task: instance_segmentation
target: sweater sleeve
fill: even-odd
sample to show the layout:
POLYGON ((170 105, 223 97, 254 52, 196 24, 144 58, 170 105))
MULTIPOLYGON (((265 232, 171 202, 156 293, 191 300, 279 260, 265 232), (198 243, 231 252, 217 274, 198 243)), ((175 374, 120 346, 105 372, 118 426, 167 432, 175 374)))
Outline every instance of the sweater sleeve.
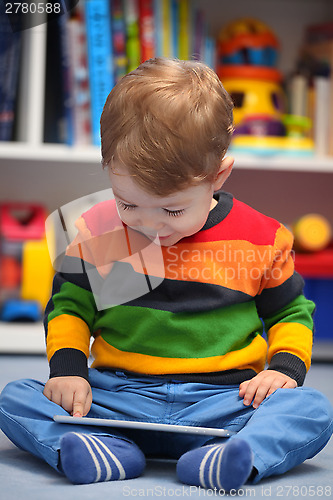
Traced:
MULTIPOLYGON (((87 362, 90 351, 90 337, 93 329, 96 307, 94 298, 86 271, 87 263, 82 257, 83 241, 89 241, 88 230, 80 220, 78 226, 79 231, 77 238, 69 246, 63 259, 60 270, 55 274, 51 298, 46 308, 44 319, 47 357, 50 365, 50 378, 61 376, 79 376, 88 379, 88 366, 87 362)), ((87 244, 84 251, 87 255, 87 244)))
POLYGON ((314 303, 304 297, 303 291, 304 283, 302 278, 295 270, 292 255, 293 236, 282 224, 276 234, 273 257, 271 262, 271 266, 266 272, 262 283, 261 290, 256 300, 258 312, 263 321, 268 340, 268 347, 267 360, 270 368, 279 371, 293 378, 301 386, 304 382, 305 376, 311 364, 311 359, 313 332, 313 321, 314 303))
POLYGON ((50 377, 76 375, 88 378, 87 360, 90 353, 90 337, 99 335, 94 330, 100 311, 115 305, 119 299, 126 301, 126 291, 124 296, 121 286, 121 281, 117 279, 117 266, 113 269, 115 263, 123 260, 126 265, 126 259, 131 256, 131 267, 142 269, 139 253, 135 260, 133 256, 140 250, 144 249, 151 241, 136 231, 130 230, 122 224, 113 199, 95 205, 75 221, 77 235, 74 240, 67 248, 59 271, 54 279, 52 296, 45 313, 45 325, 47 354, 50 366, 50 377))

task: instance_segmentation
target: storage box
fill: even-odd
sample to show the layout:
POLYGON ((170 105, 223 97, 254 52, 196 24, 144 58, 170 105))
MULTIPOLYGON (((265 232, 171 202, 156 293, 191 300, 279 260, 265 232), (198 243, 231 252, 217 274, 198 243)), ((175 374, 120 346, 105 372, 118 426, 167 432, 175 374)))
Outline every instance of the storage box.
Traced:
POLYGON ((305 284, 304 293, 307 298, 314 301, 316 305, 316 308, 314 316, 315 331, 314 332, 314 340, 331 341, 333 342, 333 323, 332 319, 333 303, 333 279, 315 278, 305 278, 305 284))
POLYGON ((325 250, 311 254, 300 254, 296 253, 295 258, 295 268, 301 274, 305 281, 305 286, 304 293, 307 298, 314 301, 316 305, 314 317, 315 330, 314 335, 314 340, 333 341, 333 323, 332 319, 333 305, 333 248, 329 248, 325 250))

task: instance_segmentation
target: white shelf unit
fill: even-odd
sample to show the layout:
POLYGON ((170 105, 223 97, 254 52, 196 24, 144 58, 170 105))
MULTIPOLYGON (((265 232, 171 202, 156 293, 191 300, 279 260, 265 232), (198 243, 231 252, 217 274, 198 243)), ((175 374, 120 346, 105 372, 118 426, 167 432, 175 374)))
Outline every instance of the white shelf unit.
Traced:
MULTIPOLYGON (((70 147, 43 143, 43 137, 47 25, 43 24, 24 32, 21 78, 24 83, 21 87, 19 112, 21 117, 19 131, 19 142, 0 143, 0 201, 9 200, 34 201, 42 203, 51 211, 68 202, 85 195, 108 187, 107 174, 102 170, 100 152, 96 147, 70 147)), ((265 213, 288 223, 304 213, 315 211, 322 212, 333 224, 333 157, 293 158, 274 156, 236 155, 235 170, 224 188, 239 198, 265 213)), ((216 36, 223 25, 238 17, 256 17, 267 23, 277 35, 281 43, 279 67, 284 74, 293 69, 302 40, 304 27, 308 24, 333 20, 333 2, 329 0, 244 0, 199 0, 212 28, 212 33, 216 36)), ((31 352, 39 353, 44 351, 44 335, 40 324, 0 324, 0 352, 31 352)))

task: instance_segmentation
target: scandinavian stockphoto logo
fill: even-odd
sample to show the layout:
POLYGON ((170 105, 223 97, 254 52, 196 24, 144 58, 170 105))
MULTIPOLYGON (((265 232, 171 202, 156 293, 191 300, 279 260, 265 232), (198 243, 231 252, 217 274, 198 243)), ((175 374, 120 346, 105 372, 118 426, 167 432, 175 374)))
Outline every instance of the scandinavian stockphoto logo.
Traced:
POLYGON ((79 2, 79 0, 27 0, 23 1, 13 0, 0 0, 0 15, 2 19, 1 26, 4 26, 4 16, 6 16, 9 21, 11 31, 15 33, 21 31, 35 27, 69 13, 79 2))
POLYGON ((77 199, 63 206, 52 213, 46 220, 46 235, 50 257, 54 270, 64 273, 72 281, 85 286, 87 277, 96 302, 97 310, 102 310, 125 303, 143 296, 161 284, 164 279, 165 273, 163 256, 158 236, 153 241, 142 234, 123 224, 119 216, 112 188, 77 199))

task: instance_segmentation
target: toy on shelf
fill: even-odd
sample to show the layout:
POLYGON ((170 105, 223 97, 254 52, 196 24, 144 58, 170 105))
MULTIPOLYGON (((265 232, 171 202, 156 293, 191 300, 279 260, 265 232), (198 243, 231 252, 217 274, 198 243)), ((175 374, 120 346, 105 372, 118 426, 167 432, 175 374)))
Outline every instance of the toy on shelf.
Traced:
POLYGON ((292 229, 295 240, 295 248, 297 251, 312 252, 320 251, 326 249, 330 243, 332 238, 332 227, 328 220, 323 215, 312 213, 303 216, 294 223, 292 229))
POLYGON ((221 63, 236 65, 243 64, 258 65, 268 67, 275 67, 277 60, 277 54, 279 47, 279 42, 275 35, 266 24, 255 18, 240 18, 231 22, 222 29, 219 36, 219 53, 221 56, 221 63))
POLYGON ((305 156, 313 155, 314 147, 313 140, 306 136, 312 123, 299 117, 286 114, 286 98, 282 86, 282 76, 276 67, 279 45, 277 38, 267 25, 256 19, 246 18, 234 21, 223 28, 219 36, 218 51, 218 65, 217 72, 224 86, 233 99, 235 131, 231 149, 235 152, 255 153, 263 155, 278 154, 305 156))
POLYGON ((333 291, 333 243, 332 239, 333 233, 331 224, 323 215, 312 213, 301 217, 293 224, 292 228, 295 238, 295 251, 294 258, 296 271, 301 274, 304 280, 304 292, 305 296, 316 304, 316 308, 314 316, 315 334, 315 340, 332 341, 331 315, 333 291))
POLYGON ((14 321, 25 320, 36 321, 41 319, 41 313, 46 304, 50 294, 53 275, 53 271, 50 260, 45 235, 45 220, 47 215, 45 209, 41 205, 22 203, 5 203, 0 205, 0 321, 14 321))

